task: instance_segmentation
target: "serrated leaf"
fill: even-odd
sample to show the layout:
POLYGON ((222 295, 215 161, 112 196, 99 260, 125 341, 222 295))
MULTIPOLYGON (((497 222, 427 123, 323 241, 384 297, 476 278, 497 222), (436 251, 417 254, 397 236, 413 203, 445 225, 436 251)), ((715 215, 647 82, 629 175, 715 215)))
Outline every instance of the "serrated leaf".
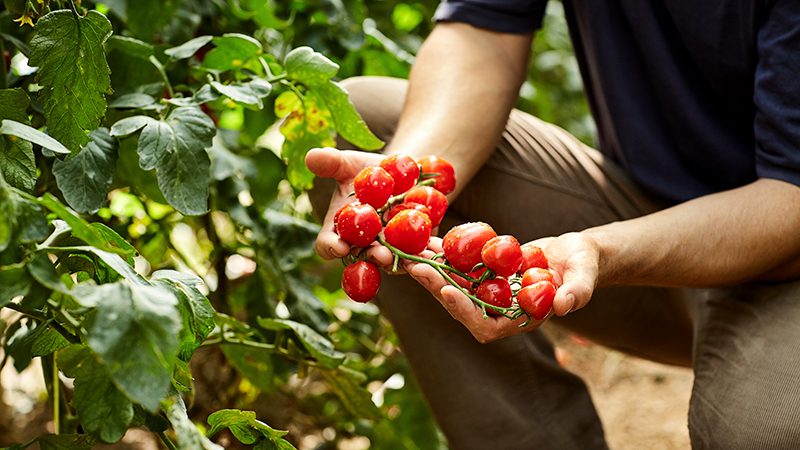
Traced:
POLYGON ((168 103, 178 106, 196 106, 216 100, 220 96, 209 84, 205 84, 190 97, 186 98, 172 98, 168 100, 168 103))
POLYGON ((211 36, 206 35, 202 36, 199 36, 188 41, 178 46, 170 48, 164 51, 165 54, 176 60, 185 59, 190 57, 207 44, 212 41, 213 37, 211 36))
POLYGON ((12 89, 0 89, 0 119, 8 119, 25 124, 28 123, 27 109, 29 105, 30 100, 26 92, 21 88, 14 88, 12 89))
POLYGON ((120 96, 108 103, 109 107, 117 109, 134 109, 157 110, 163 109, 163 105, 158 104, 155 98, 149 95, 142 93, 128 93, 120 96))
POLYGON ((114 49, 121 51, 127 55, 136 58, 146 60, 151 56, 154 55, 155 50, 153 45, 137 39, 125 36, 112 36, 108 38, 106 45, 110 51, 114 49))
POLYGON ((277 430, 258 420, 254 411, 244 411, 236 409, 223 409, 210 414, 207 420, 211 428, 206 435, 213 436, 224 429, 229 429, 234 436, 242 443, 247 445, 251 445, 255 443, 262 437, 274 442, 282 439, 289 431, 277 430))
POLYGON ((376 420, 382 417, 382 414, 372 401, 370 393, 360 385, 360 378, 357 373, 345 368, 341 367, 336 369, 319 369, 319 371, 327 381, 329 385, 342 402, 347 410, 357 418, 371 419, 376 420))
POLYGON ((287 54, 284 63, 287 75, 291 79, 298 81, 309 86, 312 86, 325 83, 333 77, 339 71, 339 66, 322 54, 315 51, 311 47, 303 46, 294 49, 287 54))
POLYGON ((320 364, 326 367, 337 367, 344 362, 345 355, 334 348, 332 343, 326 338, 321 335, 305 324, 288 320, 265 318, 258 318, 258 324, 262 327, 269 330, 291 330, 311 356, 320 364))
POLYGON ((44 211, 40 205, 32 201, 22 197, 17 197, 16 204, 17 240, 20 243, 29 243, 41 241, 47 237, 49 230, 48 223, 44 211))
POLYGON ((215 70, 224 71, 238 69, 244 67, 251 59, 256 57, 262 53, 262 47, 259 41, 249 36, 235 33, 231 33, 218 37, 214 37, 212 42, 216 46, 204 56, 203 66, 215 70))
POLYGON ((256 78, 246 83, 228 84, 223 84, 213 80, 209 83, 214 90, 236 102, 248 106, 255 107, 258 109, 263 109, 263 98, 267 97, 271 90, 271 85, 266 81, 260 78, 256 78))
POLYGON ((220 345, 221 349, 230 363, 236 368, 240 375, 248 380, 255 386, 262 391, 269 393, 274 389, 274 382, 273 378, 275 375, 273 368, 272 355, 260 349, 256 349, 237 345, 220 345))
POLYGON ((41 146, 55 153, 66 154, 71 153, 65 146, 48 135, 26 125, 15 121, 6 119, 0 122, 0 135, 6 135, 18 137, 41 146))
POLYGON ((206 148, 210 146, 216 131, 213 121, 196 106, 178 107, 163 121, 150 121, 144 126, 139 137, 138 150, 141 168, 145 170, 156 169, 159 188, 169 203, 183 214, 198 215, 207 211, 208 185, 210 177, 210 162, 206 148))
POLYGON ((137 115, 125 118, 118 121, 111 126, 110 135, 115 137, 126 136, 134 133, 151 123, 157 122, 156 120, 148 116, 137 115))
MULTIPOLYGON (((0 172, 10 185, 27 192, 32 192, 36 181, 36 168, 32 145, 29 141, 20 139, 15 136, 0 136, 0 172)), ((20 88, 13 89, 0 89, 0 120, 7 119, 24 124, 28 123, 27 109, 30 101, 24 90, 20 88)))
POLYGON ((113 443, 122 438, 133 418, 134 412, 132 403, 115 385, 106 367, 101 364, 87 347, 75 345, 59 353, 58 360, 59 366, 68 377, 74 378, 74 396, 72 402, 75 407, 82 426, 85 430, 105 442, 113 443))
POLYGON ((174 295, 164 288, 151 286, 138 286, 134 289, 124 281, 95 287, 89 295, 94 297, 95 309, 83 324, 87 332, 86 343, 103 363, 117 386, 131 399, 151 411, 156 411, 160 403, 169 393, 172 373, 178 354, 178 336, 181 326, 178 318, 177 301, 174 295))
POLYGON ((339 84, 332 81, 329 81, 313 87, 313 91, 320 97, 331 113, 335 123, 336 131, 345 139, 352 144, 364 150, 374 150, 379 149, 385 144, 381 140, 370 131, 366 124, 356 110, 349 98, 346 92, 339 84))
POLYGON ((36 80, 43 88, 39 94, 47 124, 48 133, 72 151, 77 151, 88 142, 88 132, 97 128, 107 109, 104 94, 110 92, 110 71, 105 58, 104 43, 112 33, 111 23, 104 15, 92 9, 84 17, 78 16, 71 11, 59 10, 47 14, 37 22, 31 44, 30 65, 39 67, 36 80))
POLYGON ((54 435, 42 435, 35 441, 38 443, 40 450, 90 450, 95 443, 95 440, 90 436, 83 434, 64 434, 54 435))
POLYGON ((104 233, 93 227, 87 222, 62 204, 50 193, 46 193, 40 200, 40 203, 54 213, 61 219, 65 221, 70 227, 73 235, 90 245, 102 250, 127 256, 132 256, 129 248, 123 248, 114 242, 109 242, 104 233))
MULTIPOLYGON (((281 151, 281 156, 287 164, 287 179, 296 190, 306 190, 312 187, 314 175, 305 165, 305 157, 310 148, 335 146, 334 131, 328 128, 323 128, 315 132, 307 121, 307 117, 303 109, 293 112, 286 117, 280 127, 280 132, 285 138, 281 151)), ((308 110, 317 109, 314 95, 307 95, 304 100, 304 107, 308 110)))
POLYGON ((288 214, 272 209, 268 209, 264 211, 263 217, 266 223, 266 230, 269 234, 271 241, 275 243, 277 252, 276 256, 282 270, 287 272, 297 267, 298 261, 310 257, 314 254, 314 240, 320 230, 320 226, 288 214))
POLYGON ((33 340, 31 344, 31 356, 36 357, 40 357, 49 355, 61 349, 69 346, 71 344, 57 331, 51 327, 39 327, 43 330, 33 340))
POLYGON ((107 194, 113 178, 117 156, 117 141, 111 137, 106 128, 100 128, 89 133, 91 141, 76 154, 65 161, 56 160, 53 165, 53 172, 58 186, 68 204, 78 212, 96 212, 106 200, 107 194))
POLYGON ((30 288, 32 279, 28 274, 24 263, 21 263, 13 265, 5 266, 0 266, 0 308, 11 302, 15 297, 25 295, 30 288))
POLYGON ((160 280, 160 284, 166 288, 171 289, 179 301, 178 307, 182 320, 182 327, 179 336, 179 358, 185 361, 189 360, 194 352, 202 343, 214 328, 214 316, 215 312, 209 300, 199 291, 195 288, 178 281, 153 276, 152 280, 160 280))
POLYGON ((177 445, 179 450, 224 450, 222 447, 212 442, 202 434, 188 416, 185 404, 180 397, 170 397, 164 401, 164 408, 168 418, 174 429, 178 440, 177 445))

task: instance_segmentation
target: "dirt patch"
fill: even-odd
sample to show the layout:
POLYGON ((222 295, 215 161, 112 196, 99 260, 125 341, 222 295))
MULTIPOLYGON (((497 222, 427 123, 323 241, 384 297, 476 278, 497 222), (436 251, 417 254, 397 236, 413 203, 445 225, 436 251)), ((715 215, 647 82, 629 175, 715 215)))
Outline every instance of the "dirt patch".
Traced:
POLYGON ((558 357, 563 366, 584 379, 588 386, 605 429, 607 441, 611 450, 637 450, 644 449, 681 450, 690 448, 687 424, 688 405, 693 379, 692 370, 665 365, 641 359, 608 349, 561 330, 550 329, 546 332, 554 341, 558 357))

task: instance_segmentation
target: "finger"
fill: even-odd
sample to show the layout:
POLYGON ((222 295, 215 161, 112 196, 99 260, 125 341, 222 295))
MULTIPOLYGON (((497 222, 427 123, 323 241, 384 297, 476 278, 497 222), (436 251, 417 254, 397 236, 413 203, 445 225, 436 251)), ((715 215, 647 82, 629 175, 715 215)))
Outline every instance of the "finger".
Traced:
POLYGON ((476 339, 481 343, 485 343, 504 338, 523 331, 529 331, 537 327, 540 322, 532 323, 521 330, 520 326, 526 320, 525 316, 519 318, 512 321, 505 317, 484 317, 482 310, 457 288, 447 285, 441 289, 440 294, 442 304, 454 318, 466 326, 476 339))
POLYGON ((383 157, 381 155, 355 151, 344 151, 329 147, 312 149, 306 154, 305 161, 306 165, 315 175, 326 178, 332 178, 339 182, 348 182, 354 178, 360 170, 370 165, 378 165, 380 161, 383 157))
POLYGON ((442 242, 444 241, 440 238, 435 236, 432 236, 429 240, 428 245, 428 249, 432 250, 435 254, 442 253, 443 251, 442 242))
POLYGON ((394 255, 388 248, 378 244, 375 244, 367 249, 367 255, 370 261, 383 268, 389 271, 392 269, 394 261, 394 255))
POLYGON ((315 251, 324 259, 332 259, 341 258, 349 254, 351 250, 351 246, 341 239, 336 233, 331 230, 322 230, 318 235, 315 244, 315 251))
POLYGON ((553 311, 558 316, 563 316, 584 306, 589 302, 596 284, 597 271, 586 267, 582 267, 578 269, 572 267, 580 267, 578 264, 567 268, 563 275, 563 282, 556 292, 553 305, 553 311))

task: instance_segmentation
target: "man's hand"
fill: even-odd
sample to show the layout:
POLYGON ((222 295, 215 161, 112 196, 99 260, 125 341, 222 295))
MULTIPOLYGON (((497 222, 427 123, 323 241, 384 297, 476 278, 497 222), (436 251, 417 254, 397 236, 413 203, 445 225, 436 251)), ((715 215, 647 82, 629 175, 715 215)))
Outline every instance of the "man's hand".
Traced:
MULTIPOLYGON (((334 179, 337 183, 337 188, 332 197, 327 213, 316 241, 316 252, 325 259, 331 259, 342 258, 350 253, 352 247, 335 233, 333 219, 336 212, 349 201, 348 196, 353 190, 353 181, 356 175, 365 167, 379 165, 384 155, 357 151, 344 151, 331 148, 317 148, 309 151, 305 160, 307 167, 315 174, 320 177, 334 179)), ((380 266, 389 266, 392 262, 392 254, 384 247, 375 244, 367 251, 370 258, 380 266)))
MULTIPOLYGON (((569 233, 561 236, 539 239, 533 243, 543 248, 552 269, 556 275, 560 284, 554 301, 553 312, 560 317, 570 312, 586 306, 590 300, 597 282, 599 258, 599 247, 595 241, 580 233, 569 233)), ((533 321, 523 328, 519 326, 527 320, 525 316, 512 321, 504 317, 484 318, 481 309, 457 288, 451 285, 431 267, 425 264, 408 262, 405 267, 409 274, 430 292, 454 318, 466 326, 479 342, 486 343, 518 333, 535 330, 543 321, 533 321)), ((422 256, 429 257, 442 251, 440 238, 431 238, 429 249, 422 256)))

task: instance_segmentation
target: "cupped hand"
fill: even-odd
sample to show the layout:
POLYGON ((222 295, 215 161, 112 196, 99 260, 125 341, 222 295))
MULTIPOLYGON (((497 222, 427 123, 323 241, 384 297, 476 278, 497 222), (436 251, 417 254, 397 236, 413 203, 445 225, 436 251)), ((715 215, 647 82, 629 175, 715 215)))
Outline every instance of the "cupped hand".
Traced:
MULTIPOLYGON (((599 247, 594 240, 580 233, 570 233, 557 237, 550 237, 537 240, 533 243, 543 249, 560 285, 557 290, 552 312, 560 317, 587 305, 596 286, 599 264, 599 247)), ((507 337, 511 335, 536 329, 546 318, 542 321, 533 320, 523 328, 519 327, 528 319, 524 316, 512 321, 505 317, 484 317, 482 310, 476 305, 458 288, 451 285, 433 268, 426 264, 410 262, 405 262, 405 268, 411 276, 430 292, 454 318, 463 324, 479 342, 486 343, 507 337)), ((442 251, 440 238, 431 238, 429 248, 422 256, 429 257, 442 251)))
MULTIPOLYGON (((315 247, 317 254, 326 259, 333 259, 345 257, 351 252, 351 246, 339 237, 334 230, 334 223, 333 219, 337 211, 353 199, 347 197, 353 190, 353 181, 357 174, 364 168, 370 166, 378 166, 385 155, 358 151, 340 150, 333 148, 315 148, 308 152, 305 159, 306 166, 316 175, 320 177, 334 179, 337 183, 337 188, 333 194, 320 232, 317 237, 315 247)), ((367 250, 369 257, 377 264, 384 267, 391 265, 393 258, 391 252, 384 247, 375 244, 367 250)))

